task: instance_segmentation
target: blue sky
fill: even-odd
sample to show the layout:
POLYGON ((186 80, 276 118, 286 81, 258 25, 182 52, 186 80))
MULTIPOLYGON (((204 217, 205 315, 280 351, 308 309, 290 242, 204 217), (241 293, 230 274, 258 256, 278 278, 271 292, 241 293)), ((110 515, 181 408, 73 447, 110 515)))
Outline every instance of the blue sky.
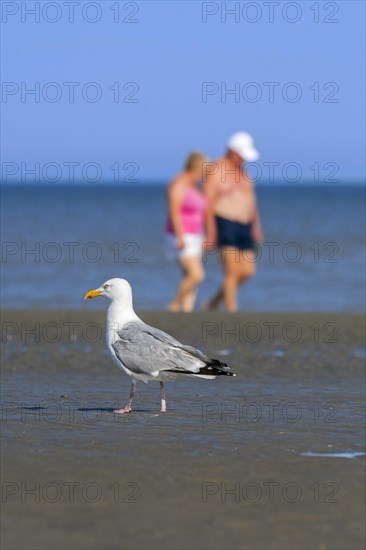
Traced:
MULTIPOLYGON (((40 21, 35 23, 35 16, 21 10, 21 4, 33 10, 36 2, 2 2, 2 164, 11 182, 36 163, 51 177, 69 178, 71 162, 75 162, 74 173, 77 179, 88 162, 99 165, 103 180, 113 178, 112 166, 119 166, 121 179, 138 168, 137 180, 168 178, 179 170, 186 154, 193 149, 203 150, 212 158, 221 153, 230 134, 240 129, 251 132, 261 153, 260 164, 261 181, 268 179, 271 162, 276 179, 295 177, 301 167, 301 181, 313 181, 317 171, 320 182, 332 177, 341 181, 362 179, 364 175, 365 120, 364 39, 365 6, 363 1, 329 2, 272 2, 273 18, 267 2, 116 2, 106 0, 97 2, 75 2, 74 22, 69 21, 70 12, 66 2, 40 2, 40 21), (39 86, 39 101, 23 91, 39 86), (70 85, 64 82, 74 82, 75 97, 73 104, 69 100, 70 85), (236 5, 239 9, 234 16, 224 13, 236 5), (119 82, 120 101, 114 101, 117 86, 119 82), (102 94, 99 101, 91 102, 96 92, 102 94), (119 22, 114 22, 115 12, 119 5, 119 22), (225 94, 225 90, 236 89, 236 94, 225 94), (47 168, 49 162, 59 165, 59 172, 53 165, 47 168), (57 101, 51 102, 56 93, 61 94, 57 101)), ((93 178, 92 165, 85 178, 93 178)))

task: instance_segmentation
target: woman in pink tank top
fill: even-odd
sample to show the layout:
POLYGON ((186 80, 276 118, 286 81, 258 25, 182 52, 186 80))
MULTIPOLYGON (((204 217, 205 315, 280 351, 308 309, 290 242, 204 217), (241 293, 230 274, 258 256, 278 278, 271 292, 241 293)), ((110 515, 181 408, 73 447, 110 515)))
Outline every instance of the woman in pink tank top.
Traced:
POLYGON ((171 311, 183 311, 188 312, 194 309, 198 285, 204 278, 202 259, 206 206, 206 200, 198 185, 202 178, 204 164, 208 161, 207 157, 200 153, 193 153, 188 156, 184 170, 168 186, 168 218, 166 226, 166 234, 167 256, 178 260, 182 271, 182 278, 176 295, 167 308, 171 311))

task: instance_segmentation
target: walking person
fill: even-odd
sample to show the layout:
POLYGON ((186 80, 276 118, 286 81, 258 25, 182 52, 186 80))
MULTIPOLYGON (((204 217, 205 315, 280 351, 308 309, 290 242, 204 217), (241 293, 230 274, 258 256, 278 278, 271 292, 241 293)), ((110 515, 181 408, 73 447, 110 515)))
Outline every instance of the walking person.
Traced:
POLYGON ((169 256, 177 259, 182 270, 182 278, 175 297, 168 306, 168 310, 175 312, 179 311, 190 312, 194 310, 198 286, 204 278, 204 272, 202 260, 206 204, 205 196, 199 187, 204 170, 204 166, 208 161, 207 157, 201 153, 195 152, 188 156, 184 169, 168 186, 168 219, 166 227, 166 238, 169 256))
POLYGON ((239 286, 255 274, 255 252, 256 244, 262 241, 263 237, 253 182, 244 170, 244 162, 253 162, 259 158, 259 154, 254 146, 252 137, 244 132, 238 132, 229 139, 226 154, 215 162, 207 165, 205 187, 205 193, 207 201, 207 240, 205 247, 208 252, 217 246, 220 252, 220 256, 224 267, 224 280, 218 291, 206 305, 206 309, 216 309, 223 301, 227 312, 237 312, 237 295, 239 286))

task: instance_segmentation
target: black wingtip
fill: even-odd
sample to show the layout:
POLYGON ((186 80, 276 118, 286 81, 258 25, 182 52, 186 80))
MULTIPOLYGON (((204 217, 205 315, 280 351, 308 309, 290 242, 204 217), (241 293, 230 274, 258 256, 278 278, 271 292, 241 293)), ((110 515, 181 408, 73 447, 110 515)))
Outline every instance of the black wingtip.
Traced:
POLYGON ((224 375, 231 376, 235 376, 235 373, 231 372, 231 367, 228 365, 217 360, 213 360, 209 363, 200 368, 199 372, 196 374, 204 375, 219 376, 224 375))

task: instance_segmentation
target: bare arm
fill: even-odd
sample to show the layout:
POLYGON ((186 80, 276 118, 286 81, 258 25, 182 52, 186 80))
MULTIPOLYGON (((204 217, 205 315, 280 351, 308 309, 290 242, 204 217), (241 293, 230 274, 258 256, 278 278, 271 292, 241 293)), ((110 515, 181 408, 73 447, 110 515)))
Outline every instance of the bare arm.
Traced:
POLYGON ((255 201, 254 213, 252 229, 252 236, 255 241, 259 243, 263 241, 264 237, 259 213, 255 194, 255 190, 253 188, 253 190, 255 201))
POLYGON ((214 211, 217 196, 216 177, 214 174, 209 174, 206 179, 204 187, 204 191, 207 203, 206 218, 206 244, 205 249, 210 250, 215 247, 217 240, 217 233, 215 217, 215 209, 214 211))
POLYGON ((181 207, 183 202, 184 196, 184 185, 178 180, 180 179, 176 179, 169 185, 168 192, 168 210, 169 214, 177 241, 178 248, 182 248, 184 245, 183 236, 184 234, 181 216, 181 207))
POLYGON ((243 181, 245 186, 250 185, 250 190, 252 194, 253 200, 253 206, 252 229, 252 237, 255 242, 259 243, 263 241, 263 233, 258 209, 254 182, 244 170, 243 175, 244 173, 244 179, 243 181))

